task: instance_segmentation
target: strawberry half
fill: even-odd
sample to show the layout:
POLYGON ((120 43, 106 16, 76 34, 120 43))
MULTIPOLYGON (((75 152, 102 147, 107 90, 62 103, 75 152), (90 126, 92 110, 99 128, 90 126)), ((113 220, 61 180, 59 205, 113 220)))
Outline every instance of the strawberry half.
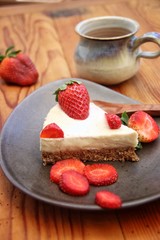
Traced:
POLYGON ((43 128, 40 134, 40 138, 63 138, 64 136, 64 134, 62 130, 57 124, 53 123, 50 124, 48 124, 44 129, 43 128))
POLYGON ((106 164, 93 164, 91 165, 86 165, 84 169, 84 173, 88 180, 90 184, 97 186, 108 185, 112 184, 117 181, 118 178, 118 174, 116 170, 112 165, 106 164))
POLYGON ((21 51, 19 50, 15 51, 13 45, 6 50, 5 55, 1 55, 0 58, 0 77, 5 81, 8 83, 11 83, 16 84, 21 86, 25 86, 33 84, 37 82, 39 74, 34 64, 31 60, 26 54, 20 53, 21 51))
POLYGON ((139 140, 141 142, 151 142, 158 138, 159 134, 159 127, 156 122, 150 115, 143 111, 138 111, 134 113, 130 116, 130 117, 128 121, 128 126, 136 131, 137 131, 139 140))
POLYGON ((96 193, 95 201, 99 206, 103 208, 116 209, 121 207, 122 206, 122 202, 121 198, 117 195, 111 192, 104 190, 100 191, 96 193))
POLYGON ((89 105, 90 101, 89 94, 86 88, 83 84, 78 81, 76 81, 72 80, 72 81, 67 82, 55 91, 56 99, 64 112, 70 117, 76 119, 82 120, 87 118, 89 114, 89 105))
POLYGON ((74 170, 80 173, 81 174, 83 174, 85 165, 84 165, 83 161, 82 163, 79 159, 64 159, 66 160, 62 160, 57 162, 51 167, 50 174, 50 180, 58 184, 60 180, 60 178, 63 172, 70 170, 74 170))
POLYGON ((116 129, 120 128, 122 123, 120 117, 117 115, 109 113, 105 113, 105 116, 109 126, 111 129, 116 129))
POLYGON ((74 170, 69 170, 62 173, 59 184, 60 189, 64 192, 71 195, 78 196, 82 196, 88 193, 90 188, 89 183, 86 177, 78 172, 74 170))

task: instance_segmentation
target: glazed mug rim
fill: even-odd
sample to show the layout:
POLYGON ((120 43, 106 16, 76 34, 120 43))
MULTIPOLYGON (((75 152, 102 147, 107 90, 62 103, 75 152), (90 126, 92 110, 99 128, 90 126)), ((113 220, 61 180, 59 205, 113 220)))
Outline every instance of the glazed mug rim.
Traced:
POLYGON ((138 30, 140 26, 138 22, 135 20, 130 18, 119 16, 100 16, 98 17, 90 18, 82 21, 77 24, 75 28, 76 33, 82 37, 89 39, 98 40, 115 40, 129 37, 134 35, 138 30), (122 27, 122 21, 124 29, 127 29, 131 32, 123 35, 122 35, 110 37, 99 37, 87 35, 87 32, 100 28, 104 23, 111 24, 110 26, 118 27, 122 27), (124 24, 126 24, 126 27, 124 27, 124 24))

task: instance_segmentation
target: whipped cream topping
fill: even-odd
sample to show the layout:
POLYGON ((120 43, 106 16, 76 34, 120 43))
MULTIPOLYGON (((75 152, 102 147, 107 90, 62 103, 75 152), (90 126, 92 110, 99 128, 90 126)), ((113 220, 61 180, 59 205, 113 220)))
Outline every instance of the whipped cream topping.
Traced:
POLYGON ((53 152, 59 150, 70 149, 81 149, 79 150, 86 149, 97 148, 101 147, 102 148, 127 147, 131 146, 132 147, 136 147, 138 140, 137 134, 134 130, 123 125, 118 129, 110 129, 110 128, 105 117, 105 111, 100 108, 93 103, 90 103, 90 110, 88 118, 84 120, 79 120, 71 118, 62 110, 59 104, 55 105, 49 112, 44 122, 43 129, 47 125, 51 123, 55 123, 62 129, 64 133, 64 139, 44 138, 40 139, 41 143, 41 150, 44 151, 53 152))

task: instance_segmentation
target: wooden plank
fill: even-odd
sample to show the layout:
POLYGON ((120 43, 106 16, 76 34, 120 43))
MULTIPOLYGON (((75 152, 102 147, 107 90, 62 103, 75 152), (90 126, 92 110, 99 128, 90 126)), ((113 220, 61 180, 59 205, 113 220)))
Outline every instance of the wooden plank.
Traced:
MULTIPOLYGON (((63 5, 25 5, 17 7, 0 7, 0 34, 1 38, 0 51, 4 50, 8 46, 13 44, 17 47, 28 53, 36 65, 40 73, 39 82, 33 86, 21 88, 17 86, 9 86, 2 82, 0 84, 0 96, 1 110, 0 127, 2 127, 7 117, 22 100, 31 93, 40 87, 52 81, 67 77, 78 77, 75 67, 73 57, 76 45, 80 39, 74 30, 77 23, 82 20, 90 17, 106 15, 120 15, 135 18, 139 21, 142 26, 138 34, 142 34, 149 30, 160 31, 160 14, 159 16, 160 2, 156 0, 151 1, 147 0, 138 1, 138 0, 127 1, 123 0, 119 1, 114 0, 102 1, 82 1, 72 1, 72 7, 70 1, 65 1, 63 5)), ((78 239, 121 240, 158 240, 160 232, 160 205, 158 201, 138 208, 130 209, 118 212, 98 212, 72 211, 68 209, 57 208, 38 201, 24 194, 16 188, 9 182, 0 168, 0 235, 3 240, 14 239, 20 239, 24 240, 37 239, 57 239, 64 240, 78 239)), ((160 71, 160 58, 152 60, 143 59, 139 73, 130 80, 111 88, 128 96, 146 103, 159 103, 160 99, 159 95, 160 89, 159 81, 160 71)), ((145 50, 149 50, 151 46, 147 45, 143 46, 145 50)))
POLYGON ((153 205, 147 204, 136 209, 134 209, 126 210, 122 212, 117 214, 122 228, 122 231, 125 237, 125 239, 134 240, 158 240, 160 236, 160 205, 158 201, 155 201, 153 205))

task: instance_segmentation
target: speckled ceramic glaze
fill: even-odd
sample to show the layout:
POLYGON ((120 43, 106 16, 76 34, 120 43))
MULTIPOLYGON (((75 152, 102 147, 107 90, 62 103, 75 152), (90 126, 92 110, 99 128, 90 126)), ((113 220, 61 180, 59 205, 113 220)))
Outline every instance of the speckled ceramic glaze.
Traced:
POLYGON ((140 61, 140 57, 150 58, 154 58, 160 56, 160 51, 154 52, 144 52, 138 47, 142 44, 146 42, 153 42, 160 46, 160 33, 150 32, 152 33, 147 33, 140 37, 136 37, 135 35, 139 28, 139 24, 135 21, 131 19, 122 17, 114 16, 107 17, 98 17, 85 20, 81 22, 77 25, 75 30, 80 36, 80 40, 77 46, 75 53, 75 61, 77 69, 78 76, 84 78, 106 85, 117 84, 126 80, 130 78, 136 74, 139 69, 140 61), (113 37, 98 37, 92 36, 88 34, 89 32, 101 28, 123 28, 130 31, 127 34, 113 37))

